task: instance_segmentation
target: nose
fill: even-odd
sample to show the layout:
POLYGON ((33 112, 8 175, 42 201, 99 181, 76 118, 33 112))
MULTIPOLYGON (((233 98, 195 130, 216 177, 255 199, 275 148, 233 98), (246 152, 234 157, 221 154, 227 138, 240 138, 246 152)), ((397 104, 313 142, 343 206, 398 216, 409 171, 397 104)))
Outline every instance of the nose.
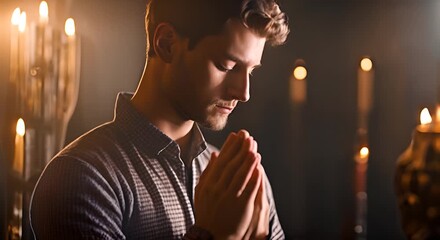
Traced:
POLYGON ((246 70, 242 72, 237 72, 231 76, 231 77, 228 82, 228 95, 233 99, 243 102, 247 102, 250 98, 250 81, 249 74, 246 70))

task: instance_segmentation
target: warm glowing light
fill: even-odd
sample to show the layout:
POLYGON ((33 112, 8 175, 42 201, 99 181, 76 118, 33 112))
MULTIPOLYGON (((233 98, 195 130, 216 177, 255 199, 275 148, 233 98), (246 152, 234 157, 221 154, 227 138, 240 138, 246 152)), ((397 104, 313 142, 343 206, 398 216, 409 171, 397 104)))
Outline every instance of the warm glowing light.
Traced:
POLYGON ((436 122, 440 122, 440 105, 437 105, 436 108, 436 115, 435 120, 436 122))
POLYGON ((16 133, 21 136, 24 136, 25 134, 25 124, 23 119, 21 118, 19 119, 18 119, 16 127, 16 133))
POLYGON ((360 154, 361 158, 365 158, 369 156, 369 149, 366 147, 362 147, 360 151, 360 154))
POLYGON ((65 25, 65 33, 69 36, 74 36, 75 34, 75 24, 73 19, 71 18, 70 18, 66 20, 65 25))
POLYGON ((367 71, 367 72, 371 70, 373 66, 373 65, 372 61, 368 58, 363 58, 360 63, 361 68, 363 71, 367 71))
POLYGON ((11 19, 11 21, 12 25, 17 26, 19 25, 20 21, 20 15, 21 13, 20 8, 17 7, 13 12, 11 19))
POLYGON ((432 122, 432 118, 430 114, 428 109, 426 108, 424 108, 421 112, 420 117, 420 121, 422 125, 430 124, 432 122))
POLYGON ((48 15, 49 11, 48 9, 48 5, 46 1, 43 1, 40 3, 39 10, 40 21, 45 22, 45 23, 48 22, 48 15))
POLYGON ((304 80, 307 76, 307 70, 306 68, 302 66, 299 66, 295 68, 293 73, 295 78, 295 79, 300 80, 304 80))
POLYGON ((19 31, 23 33, 25 31, 26 27, 26 12, 21 12, 19 22, 19 31))

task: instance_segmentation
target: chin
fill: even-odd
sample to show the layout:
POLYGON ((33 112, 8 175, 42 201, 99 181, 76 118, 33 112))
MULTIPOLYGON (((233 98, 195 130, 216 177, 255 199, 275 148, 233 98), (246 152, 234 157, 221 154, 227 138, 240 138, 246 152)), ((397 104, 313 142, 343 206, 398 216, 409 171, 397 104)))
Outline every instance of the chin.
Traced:
POLYGON ((222 130, 226 126, 228 118, 229 117, 225 116, 220 117, 218 116, 216 117, 211 116, 207 118, 203 121, 198 123, 205 127, 211 130, 218 131, 222 130))

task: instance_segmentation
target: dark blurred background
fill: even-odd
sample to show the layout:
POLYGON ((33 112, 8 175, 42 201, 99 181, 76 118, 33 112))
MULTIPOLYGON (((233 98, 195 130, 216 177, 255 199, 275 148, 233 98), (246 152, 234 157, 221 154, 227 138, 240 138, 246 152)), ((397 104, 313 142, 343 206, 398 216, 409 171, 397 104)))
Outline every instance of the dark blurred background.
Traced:
MULTIPOLYGON (((440 32, 440 1, 432 0, 367 0, 283 0, 280 4, 290 17, 291 33, 287 43, 280 47, 266 49, 262 62, 264 67, 257 71, 251 83, 251 101, 239 106, 231 117, 227 129, 217 133, 206 131, 208 140, 220 147, 228 132, 245 128, 257 139, 265 168, 272 184, 279 216, 288 239, 352 239, 353 233, 355 199, 354 192, 354 148, 356 140, 357 114, 357 70, 360 58, 370 56, 375 66, 374 93, 374 104, 369 124, 370 156, 368 170, 368 239, 403 239, 393 186, 394 171, 397 158, 409 144, 421 109, 428 106, 433 111, 438 97, 440 32), (298 58, 304 59, 308 70, 307 102, 301 107, 295 107, 289 99, 289 77, 298 58)), ((72 15, 82 42, 82 61, 80 90, 78 104, 69 126, 67 143, 94 127, 112 119, 115 98, 119 91, 134 91, 143 69, 145 54, 144 19, 146 0, 48 0, 50 24, 62 26, 64 19, 72 15)), ((9 75, 9 40, 10 18, 15 7, 20 6, 28 12, 38 12, 38 0, 0 0, 0 115, 0 125, 8 104, 5 99, 8 90, 5 86, 9 75)), ((5 223, 5 189, 9 186, 5 179, 8 163, 4 153, 7 149, 5 127, 0 137, 0 217, 1 231, 5 223)))

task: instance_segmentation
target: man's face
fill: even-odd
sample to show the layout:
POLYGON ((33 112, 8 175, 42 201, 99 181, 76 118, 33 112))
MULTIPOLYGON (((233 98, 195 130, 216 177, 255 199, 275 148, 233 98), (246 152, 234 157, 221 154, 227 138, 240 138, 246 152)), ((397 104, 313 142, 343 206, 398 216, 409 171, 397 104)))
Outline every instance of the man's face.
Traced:
POLYGON ((187 49, 188 39, 182 39, 173 47, 177 49, 170 65, 170 80, 165 88, 173 106, 183 120, 193 120, 204 126, 214 130, 222 130, 226 124, 228 116, 236 106, 238 101, 245 102, 249 100, 250 75, 255 68, 259 67, 266 39, 259 36, 244 26, 237 20, 231 20, 226 23, 225 31, 218 35, 205 37, 191 50, 187 49))

